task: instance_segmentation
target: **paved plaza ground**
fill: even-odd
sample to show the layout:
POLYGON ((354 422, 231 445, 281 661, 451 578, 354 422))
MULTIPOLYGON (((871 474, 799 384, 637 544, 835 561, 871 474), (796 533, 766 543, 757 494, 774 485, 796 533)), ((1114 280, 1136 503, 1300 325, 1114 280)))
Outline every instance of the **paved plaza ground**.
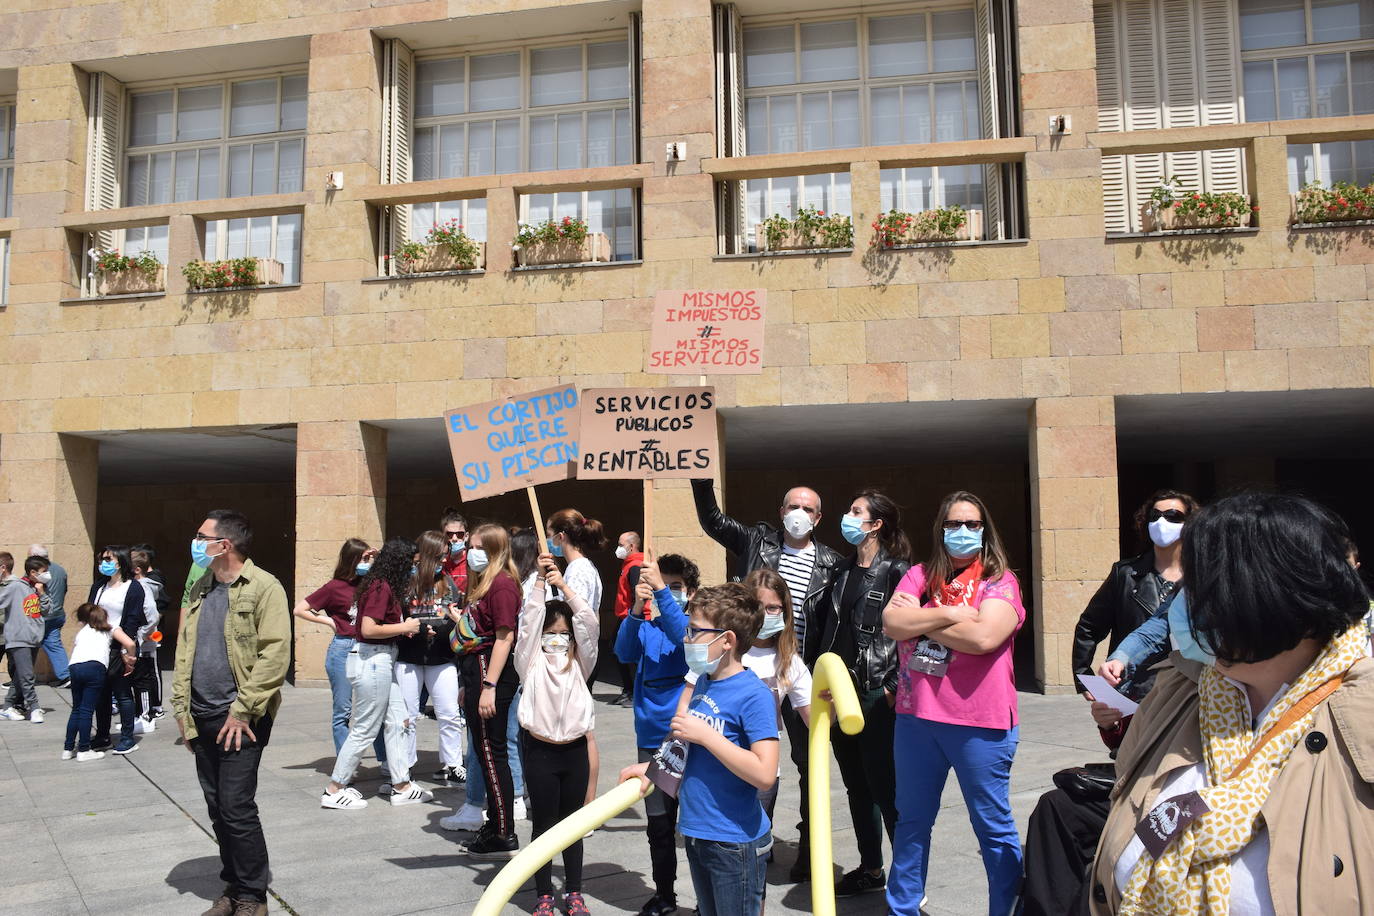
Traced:
MULTIPOLYGON (((0 849, 4 850, 4 877, 0 885, 0 914, 200 914, 219 890, 217 853, 190 754, 177 741, 176 725, 168 719, 132 755, 85 763, 58 760, 69 707, 69 691, 39 687, 48 722, 42 725, 0 721, 0 849)), ((440 788, 430 804, 395 809, 375 799, 379 770, 369 756, 357 785, 372 802, 364 811, 321 810, 317 800, 333 762, 328 690, 286 687, 283 708, 264 756, 258 795, 273 867, 271 911, 317 916, 469 913, 499 866, 471 861, 457 850, 458 835, 442 831, 437 822, 463 799, 463 788, 440 788)), ((1081 698, 1021 694, 1021 741, 1012 773, 1012 803, 1022 831, 1035 802, 1059 768, 1107 758, 1081 698)), ((593 915, 634 913, 652 892, 642 806, 611 821, 586 842, 585 892, 593 915)), ((949 779, 935 832, 928 892, 930 916, 973 916, 986 910, 986 889, 981 860, 954 778, 949 779)), ((770 867, 767 913, 810 913, 810 886, 787 883, 787 871, 795 856, 797 787, 794 773, 781 786, 776 863, 770 867)), ((597 732, 602 753, 601 789, 609 789, 620 767, 634 760, 632 711, 597 703, 597 732)), ((832 766, 832 799, 836 861, 847 869, 857 864, 842 783, 832 766)), ((420 726, 420 779, 437 768, 435 723, 427 718, 420 726)), ((882 895, 839 901, 839 914, 883 914, 882 895)), ((680 901, 688 914, 693 900, 685 860, 680 860, 680 901)), ((528 912, 534 897, 527 885, 505 913, 528 912)), ((528 838, 529 821, 521 821, 522 840, 528 838)))

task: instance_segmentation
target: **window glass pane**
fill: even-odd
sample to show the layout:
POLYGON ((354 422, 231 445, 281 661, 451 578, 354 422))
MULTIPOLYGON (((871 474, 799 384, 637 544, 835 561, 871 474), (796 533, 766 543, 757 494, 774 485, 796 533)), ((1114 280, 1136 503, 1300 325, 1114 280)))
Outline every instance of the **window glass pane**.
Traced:
POLYGON ((10 123, 12 107, 0 106, 0 159, 13 159, 12 134, 10 123))
POLYGON ((1315 92, 1315 115, 1319 117, 1343 116, 1349 114, 1349 89, 1346 56, 1342 54, 1315 55, 1314 62, 1316 91, 1315 92))
POLYGON ((1312 0, 1312 15, 1313 41, 1324 42, 1374 38, 1374 0, 1312 0))
POLYGON ((461 124, 444 126, 440 129, 440 138, 438 164, 439 172, 437 177, 441 178, 462 177, 466 154, 465 145, 465 126, 461 124))
POLYGON ((251 146, 245 145, 231 147, 229 151, 229 197, 247 196, 251 194, 252 164, 252 153, 251 146))
POLYGON ((437 128, 432 127, 416 129, 412 157, 412 176, 415 181, 429 180, 437 177, 435 169, 435 146, 437 135, 437 128))
POLYGON ((1312 116, 1309 98, 1308 63, 1306 58, 1277 60, 1278 82, 1278 116, 1283 119, 1296 118, 1307 118, 1312 116))
POLYGON ((277 222, 276 257, 283 265, 283 283, 296 283, 300 281, 300 252, 302 215, 298 213, 278 215, 277 222))
POLYGON ((172 202, 172 174, 173 156, 171 152, 151 155, 151 168, 148 184, 148 204, 158 204, 172 202))
POLYGON ((602 232, 613 238, 614 230, 614 190, 591 191, 587 192, 587 210, 585 216, 588 225, 588 229, 590 233, 602 232))
POLYGON ((221 134, 222 102, 222 86, 216 85, 179 90, 178 95, 176 140, 185 141, 219 138, 221 134))
POLYGON ((281 141, 278 145, 277 193, 299 192, 303 186, 303 140, 281 141))
POLYGON ((829 101, 829 93, 821 93, 810 93, 802 95, 802 149, 806 150, 831 149, 829 101))
POLYGON ((277 98, 278 82, 275 78, 237 82, 231 85, 230 135, 235 136, 276 131, 278 127, 277 98))
POLYGON ((893 87, 870 89, 870 144, 875 145, 888 145, 901 143, 901 125, 899 89, 893 87))
POLYGON ((830 175, 826 174, 802 176, 803 191, 801 203, 803 207, 813 207, 819 210, 826 211, 833 209, 830 197, 830 175))
POLYGON ((852 215, 852 202, 850 176, 848 172, 835 173, 831 176, 832 180, 831 190, 832 198, 830 206, 828 210, 834 213, 844 215, 852 215))
POLYGON ((173 142, 172 107, 172 90, 162 92, 138 94, 131 96, 130 135, 129 146, 136 147, 153 144, 173 142))
POLYGON ((857 79, 858 73, 857 22, 853 20, 838 22, 804 23, 800 29, 801 53, 801 82, 810 82, 857 79))
POLYGON ((469 123, 467 142, 467 175, 484 175, 493 173, 494 122, 489 121, 469 123))
POLYGON ((148 156, 131 156, 128 160, 125 193, 125 206, 139 206, 147 204, 148 156))
POLYGON ((272 217, 249 218, 249 237, 248 254, 253 257, 270 258, 272 254, 272 217))
POLYGON ((582 46, 575 45, 570 47, 534 49, 531 53, 531 105, 548 105, 583 101, 582 46))
POLYGON ((1312 144, 1289 144, 1287 157, 1290 192, 1297 193, 1303 186, 1316 180, 1314 149, 1312 144))
POLYGON ((614 191, 615 219, 614 251, 613 256, 615 260, 626 260, 633 259, 635 255, 635 242, 633 217, 634 211, 634 193, 632 189, 621 188, 614 191))
POLYGON ((964 81, 963 92, 965 115, 965 139, 982 139, 982 120, 979 100, 978 85, 975 80, 964 81))
POLYGON ((876 77, 926 73, 928 69, 928 59, 926 43, 926 15, 910 15, 891 17, 873 17, 868 20, 868 43, 869 47, 868 66, 869 76, 876 77))
POLYGON ((762 154, 770 152, 768 145, 769 141, 767 124, 768 112, 768 101, 765 97, 745 100, 746 146, 747 152, 751 154, 762 154))
POLYGON ((1240 0, 1241 50, 1298 45, 1305 43, 1305 14, 1303 0, 1240 0))
POLYGON ((221 221, 211 221, 206 223, 205 258, 209 260, 217 259, 219 257, 217 243, 218 237, 222 230, 222 225, 221 221))
POLYGON ((543 222, 553 217, 553 210, 554 194, 535 194, 527 196, 527 215, 526 222, 534 224, 543 222))
POLYGON ((197 170, 197 199, 213 199, 223 196, 221 191, 219 167, 220 163, 220 152, 216 147, 199 151, 197 170))
POLYGON ((198 153, 195 149, 176 152, 173 192, 173 201, 178 202, 196 199, 197 186, 197 167, 198 153))
POLYGON ((253 145, 252 176, 252 194, 257 195, 274 193, 276 189, 275 172, 276 144, 272 143, 258 143, 253 145))
POLYGON ((520 145, 520 122, 516 119, 507 119, 496 123, 496 173, 513 173, 521 170, 520 145))
POLYGON ((248 255, 248 219, 234 219, 227 221, 226 232, 227 242, 224 257, 229 258, 244 257, 248 255))
POLYGON ((567 192, 555 195, 554 219, 561 219, 565 217, 581 218, 581 194, 577 192, 567 192))
POLYGON ((586 162, 587 168, 614 165, 615 138, 614 111, 601 111, 587 113, 587 155, 586 162))
POLYGON ((795 66, 795 37, 793 25, 777 27, 746 29, 744 33, 745 63, 745 86, 752 87, 792 84, 796 79, 795 66))
POLYGON ((981 209, 983 205, 983 170, 981 166, 968 165, 942 167, 939 171, 943 183, 944 205, 949 206, 957 204, 967 209, 981 209))
POLYGON ((631 122, 629 109, 615 109, 615 164, 620 165, 631 164, 633 159, 631 128, 631 122))
POLYGON ((1367 186, 1374 178, 1374 140, 1362 140, 1353 142, 1354 155, 1355 183, 1361 186, 1367 186))
POLYGON ((583 115, 578 114, 562 114, 557 117, 557 168, 561 169, 582 167, 584 163, 583 152, 583 115))
POLYGON ((281 131, 306 129, 307 95, 307 77, 303 75, 283 77, 281 89, 282 95, 280 125, 281 131))
POLYGON ((1338 182, 1353 182, 1354 176, 1353 152, 1351 143, 1345 140, 1318 144, 1320 162, 1325 184, 1331 186, 1338 182))
POLYGON ((765 217, 763 211, 768 179, 750 179, 745 184, 745 195, 746 227, 752 232, 753 227, 765 217))
POLYGON ((478 241, 487 241, 486 199, 466 200, 466 216, 464 222, 465 232, 472 238, 478 241))
POLYGON ((555 119, 551 116, 530 118, 529 156, 530 160, 529 168, 533 171, 547 170, 555 168, 555 119))
POLYGON ((949 12, 936 13, 932 15, 933 46, 933 70, 937 72, 956 71, 970 71, 975 69, 975 18, 972 9, 949 12))
POLYGON ((441 60, 425 60, 416 63, 416 89, 415 114, 417 118, 465 113, 464 88, 464 72, 465 62, 463 58, 441 60))
POLYGON ((471 110, 476 111, 515 109, 520 107, 520 56, 518 52, 502 54, 475 56, 470 59, 471 77, 471 110))
POLYGON ((831 94, 832 143, 835 148, 849 148, 861 146, 859 115, 859 94, 857 90, 849 91, 836 91, 831 94))
POLYGON ((935 88, 935 142, 947 142, 966 139, 966 131, 964 123, 964 113, 962 83, 936 83, 935 88))
POLYGON ((435 224, 436 205, 432 203, 412 204, 411 213, 411 238, 418 241, 423 241, 435 224))
POLYGON ((629 96, 628 47, 625 42, 612 42, 587 45, 588 73, 588 100, 623 99, 629 96))
POLYGON ((769 101, 770 135, 769 153, 794 152, 798 151, 797 134, 797 97, 792 95, 772 97, 769 101))
POLYGON ((1374 113, 1374 50, 1350 53, 1351 80, 1353 99, 1353 114, 1367 114, 1374 113))
POLYGON ((1245 119, 1250 122, 1271 121, 1277 117, 1274 81, 1274 70, 1272 61, 1249 62, 1244 64, 1244 91, 1245 119))
POLYGON ((902 92, 903 116, 903 141, 909 143, 927 143, 932 141, 931 107, 931 89, 928 85, 904 86, 902 92))

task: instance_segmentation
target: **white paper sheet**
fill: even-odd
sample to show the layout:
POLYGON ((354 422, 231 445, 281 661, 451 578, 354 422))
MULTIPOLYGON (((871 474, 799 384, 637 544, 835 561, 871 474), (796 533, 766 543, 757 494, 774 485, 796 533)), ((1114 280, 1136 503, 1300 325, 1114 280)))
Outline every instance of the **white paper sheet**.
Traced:
POLYGON ((1124 716, 1133 716, 1139 705, 1120 693, 1103 678, 1095 675, 1081 675, 1077 677, 1096 701, 1101 702, 1118 711, 1124 716))

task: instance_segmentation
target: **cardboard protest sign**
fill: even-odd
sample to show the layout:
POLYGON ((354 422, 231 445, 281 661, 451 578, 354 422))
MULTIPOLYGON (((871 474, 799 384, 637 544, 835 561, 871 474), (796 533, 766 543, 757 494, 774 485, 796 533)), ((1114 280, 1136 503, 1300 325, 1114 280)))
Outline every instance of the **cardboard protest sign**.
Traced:
POLYGON ((448 411, 443 417, 462 500, 478 499, 537 484, 570 478, 579 453, 579 393, 574 385, 566 385, 448 411))
POLYGON ((588 389, 582 393, 579 427, 581 456, 577 465, 577 477, 589 479, 694 478, 711 476, 718 465, 716 399, 713 387, 669 387, 665 388, 588 389))
POLYGON ((763 368, 764 318, 767 290, 675 290, 658 292, 655 300, 650 347, 646 359, 646 371, 654 373, 703 374, 760 374, 763 368))

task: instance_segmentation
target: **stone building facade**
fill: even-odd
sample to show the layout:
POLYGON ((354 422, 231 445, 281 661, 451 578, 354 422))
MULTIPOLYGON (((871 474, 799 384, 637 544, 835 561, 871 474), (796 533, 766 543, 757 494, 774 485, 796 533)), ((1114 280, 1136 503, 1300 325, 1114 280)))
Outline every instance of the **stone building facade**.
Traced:
MULTIPOLYGON (((826 540, 855 489, 873 481, 896 492, 919 550, 930 547, 930 517, 941 494, 959 486, 985 495, 1003 528, 1031 610, 1017 656, 1024 685, 1066 688, 1073 623, 1112 562, 1133 550, 1130 510, 1155 486, 1177 484, 1209 496, 1243 484, 1304 486, 1356 519, 1364 505, 1374 319, 1368 299, 1374 230, 1359 222, 1294 226, 1293 191, 1307 177, 1339 178, 1344 149, 1363 184, 1374 125, 1364 76, 1374 33, 1357 2, 1326 33, 1311 0, 1296 0, 1307 31, 1287 40, 1245 0, 979 0, 891 3, 672 0, 148 1, 12 4, 0 16, 0 168, 3 301, 0 323, 0 546, 48 542, 82 594, 97 544, 151 540, 172 580, 186 570, 186 542, 209 507, 242 504, 258 519, 258 556, 302 598, 327 577, 341 540, 432 528, 457 495, 438 417, 448 409, 572 380, 586 387, 695 384, 698 378, 644 372, 652 296, 660 289, 767 289, 767 341, 762 374, 712 377, 722 404, 725 508, 749 521, 770 517, 788 485, 810 482, 827 500, 826 540), (1177 172, 1190 190, 1242 193, 1253 225, 1220 232, 1140 232, 1151 188, 1177 172), (520 266, 511 245, 520 223, 570 212, 602 221, 614 260, 551 268, 520 266), (885 211, 961 202, 982 211, 985 239, 877 250, 870 224, 885 211), (853 247, 763 254, 751 219, 776 213, 779 199, 852 215, 853 247), (485 235, 483 269, 405 277, 386 255, 451 216, 485 235), (283 261, 283 282, 249 289, 192 291, 182 265, 238 253, 283 261), (163 291, 104 296, 90 250, 153 250, 166 267, 163 291), (1262 71, 1295 59, 1314 83, 1261 112, 1262 71), (1347 70, 1339 105, 1324 74, 1339 56, 1347 70)), ((708 581, 726 574, 723 553, 700 534, 685 483, 656 486, 656 544, 697 558, 708 581)), ((545 509, 576 504, 616 531, 639 526, 638 486, 570 482, 545 488, 545 509)), ((326 633, 297 633, 297 676, 319 678, 326 633)), ((473 503, 471 515, 528 525, 522 495, 473 503)))

